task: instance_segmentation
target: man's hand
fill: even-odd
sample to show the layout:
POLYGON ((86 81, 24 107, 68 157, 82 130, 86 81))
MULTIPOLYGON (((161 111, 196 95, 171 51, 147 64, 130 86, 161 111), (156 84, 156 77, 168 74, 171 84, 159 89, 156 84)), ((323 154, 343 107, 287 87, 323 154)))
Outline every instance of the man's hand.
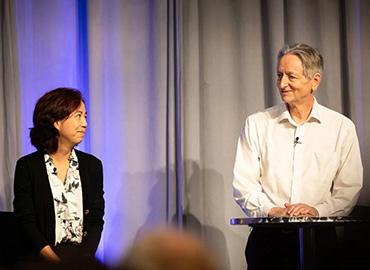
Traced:
POLYGON ((268 215, 270 217, 281 217, 288 216, 288 209, 286 208, 278 207, 274 207, 269 210, 268 215))
POLYGON ((284 206, 286 207, 288 216, 292 217, 293 216, 312 216, 316 217, 319 216, 317 209, 306 204, 301 203, 293 204, 285 203, 284 206))
POLYGON ((268 215, 270 217, 286 217, 305 216, 316 216, 314 217, 320 216, 318 212, 315 208, 310 206, 306 204, 301 203, 293 204, 286 203, 284 204, 285 208, 281 207, 274 207, 269 210, 268 215))

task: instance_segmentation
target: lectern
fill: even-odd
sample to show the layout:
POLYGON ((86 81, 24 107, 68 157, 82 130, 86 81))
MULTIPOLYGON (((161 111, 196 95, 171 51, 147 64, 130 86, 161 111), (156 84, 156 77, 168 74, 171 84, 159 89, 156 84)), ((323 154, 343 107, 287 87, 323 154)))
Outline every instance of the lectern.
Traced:
POLYGON ((354 226, 363 222, 361 219, 350 217, 265 217, 261 218, 233 218, 229 221, 231 225, 247 225, 254 228, 273 228, 296 229, 298 234, 299 242, 300 266, 300 270, 310 270, 315 268, 315 262, 316 258, 315 249, 316 245, 315 238, 315 228, 322 227, 334 227, 354 226))

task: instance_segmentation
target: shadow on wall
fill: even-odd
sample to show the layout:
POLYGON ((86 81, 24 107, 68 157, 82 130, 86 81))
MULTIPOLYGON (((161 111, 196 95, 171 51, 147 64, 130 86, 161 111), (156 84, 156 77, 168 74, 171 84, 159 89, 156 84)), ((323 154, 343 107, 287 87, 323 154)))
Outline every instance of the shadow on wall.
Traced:
MULTIPOLYGON (((104 234, 104 261, 112 266, 120 262, 127 250, 139 235, 165 224, 167 220, 166 213, 166 169, 156 171, 142 172, 131 174, 125 173, 123 179, 124 184, 110 188, 109 206, 115 206, 106 212, 106 226, 104 234)), ((184 206, 183 216, 184 228, 201 240, 219 260, 220 269, 230 269, 229 257, 226 246, 226 240, 221 228, 225 225, 225 210, 224 203, 225 199, 223 177, 217 171, 208 169, 200 170, 198 164, 193 161, 186 161, 184 169, 191 168, 189 177, 184 177, 184 206)), ((170 182, 169 213, 172 217, 175 210, 175 183, 170 182)), ((170 179, 174 180, 174 171, 170 170, 170 179)))
MULTIPOLYGON (((152 184, 152 187, 149 192, 146 206, 149 211, 147 211, 147 215, 145 221, 138 231, 138 234, 153 229, 153 227, 159 226, 167 223, 166 207, 169 207, 169 211, 173 209, 172 213, 175 208, 175 201, 170 198, 169 202, 169 206, 166 206, 166 195, 167 189, 166 184, 166 173, 165 169, 161 169, 163 170, 158 170, 147 176, 153 183, 148 183, 148 185, 152 184)), ((173 170, 170 170, 170 179, 174 179, 174 174, 173 170)), ((175 198, 174 194, 172 198, 175 198)))
POLYGON ((106 224, 103 232, 104 236, 104 243, 103 252, 104 261, 109 265, 113 266, 118 263, 124 256, 126 251, 136 239, 137 235, 158 225, 166 223, 166 179, 164 170, 132 173, 124 173, 120 185, 115 185, 110 187, 106 187, 106 194, 110 194, 106 198, 106 213, 105 218, 106 224))
MULTIPOLYGON (((218 225, 222 226, 225 222, 225 212, 224 201, 225 201, 223 177, 217 171, 208 169, 200 170, 199 165, 193 161, 185 161, 183 169, 187 172, 183 180, 184 187, 183 198, 183 228, 202 241, 219 260, 220 269, 230 269, 229 257, 226 246, 226 240, 224 234, 218 225), (212 225, 217 223, 217 226, 212 225)), ((140 234, 166 222, 166 171, 163 169, 155 172, 155 174, 148 174, 146 179, 151 179, 148 185, 152 185, 147 201, 147 206, 149 210, 145 221, 136 234, 140 234)), ((169 208, 169 214, 173 215, 171 220, 176 224, 175 207, 175 182, 174 184, 175 174, 173 169, 169 171, 171 181, 169 199, 170 203, 169 208)))
POLYGON ((226 245, 226 239, 221 227, 225 225, 225 194, 224 183, 222 175, 215 170, 209 169, 200 169, 198 163, 192 160, 185 160, 183 167, 185 172, 184 183, 184 209, 183 216, 184 228, 201 238, 216 256, 219 259, 220 269, 230 269, 230 263, 229 256, 226 245))

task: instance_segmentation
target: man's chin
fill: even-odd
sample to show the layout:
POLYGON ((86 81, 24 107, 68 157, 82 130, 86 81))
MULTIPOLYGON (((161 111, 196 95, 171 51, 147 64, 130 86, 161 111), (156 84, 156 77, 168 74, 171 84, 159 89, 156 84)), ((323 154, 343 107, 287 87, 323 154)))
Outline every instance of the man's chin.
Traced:
POLYGON ((290 104, 288 103, 292 102, 293 99, 287 96, 282 96, 281 94, 281 100, 285 103, 290 104))

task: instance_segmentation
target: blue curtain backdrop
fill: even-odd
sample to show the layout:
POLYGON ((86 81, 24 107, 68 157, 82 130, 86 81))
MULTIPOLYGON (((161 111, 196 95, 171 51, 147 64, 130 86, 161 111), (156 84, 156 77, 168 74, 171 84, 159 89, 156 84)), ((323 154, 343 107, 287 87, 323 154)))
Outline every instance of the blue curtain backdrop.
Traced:
POLYGON ((326 59, 323 80, 317 93, 318 102, 350 117, 356 125, 364 164, 364 185, 358 204, 370 205, 370 89, 370 1, 362 0, 127 0, 1 0, 0 5, 0 61, 0 200, 0 210, 12 210, 14 161, 22 155, 34 151, 28 137, 35 102, 45 91, 62 86, 78 88, 83 92, 88 111, 88 130, 84 142, 78 147, 97 156, 103 161, 106 205, 105 226, 98 253, 100 259, 111 265, 119 261, 138 233, 172 221, 195 232, 218 257, 221 269, 229 270, 245 269, 244 250, 249 232, 247 227, 229 225, 229 218, 244 215, 233 200, 231 191, 232 173, 237 138, 247 115, 281 102, 275 86, 276 74, 276 54, 284 43, 305 42, 318 48, 326 59))
POLYGON ((62 86, 74 87, 82 91, 87 106, 88 116, 88 131, 83 142, 78 148, 91 153, 102 159, 104 166, 104 184, 106 204, 105 224, 103 236, 97 256, 108 263, 117 262, 126 248, 133 240, 137 232, 150 228, 176 218, 181 220, 181 214, 177 214, 176 206, 181 210, 180 204, 177 200, 180 176, 176 171, 181 169, 181 161, 178 142, 179 136, 179 97, 178 68, 179 62, 176 44, 178 36, 176 28, 176 1, 83 1, 62 0, 52 1, 38 0, 34 1, 16 0, 16 19, 18 43, 22 125, 21 129, 22 154, 35 151, 29 141, 29 129, 32 125, 32 113, 36 100, 46 91, 62 86))

